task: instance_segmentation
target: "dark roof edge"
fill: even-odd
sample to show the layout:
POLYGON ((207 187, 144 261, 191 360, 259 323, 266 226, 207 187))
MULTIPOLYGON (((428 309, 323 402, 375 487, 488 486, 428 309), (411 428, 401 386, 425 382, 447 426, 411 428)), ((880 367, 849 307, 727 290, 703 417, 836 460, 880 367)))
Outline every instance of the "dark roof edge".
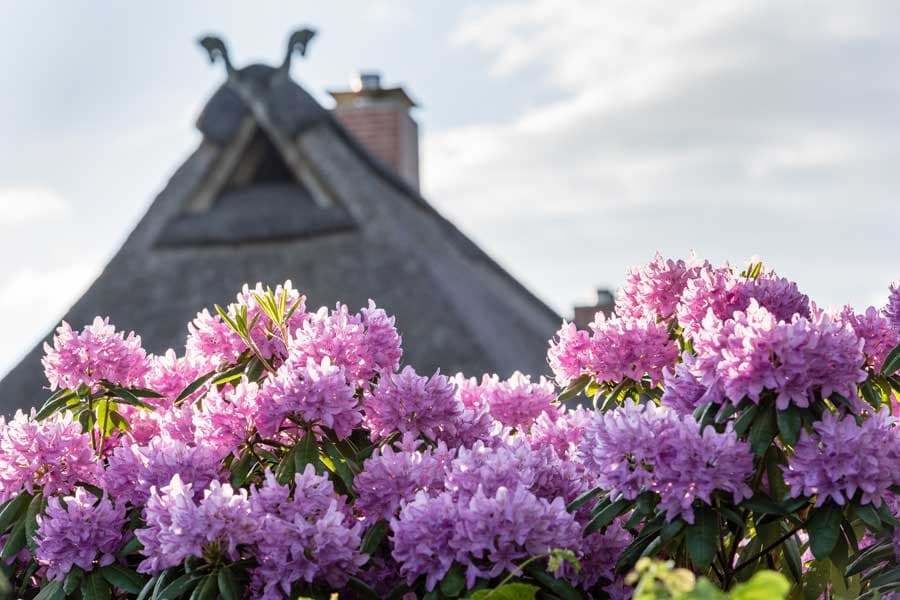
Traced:
POLYGON ((414 188, 376 156, 367 150, 335 117, 332 113, 328 111, 327 121, 370 168, 385 181, 408 198, 418 207, 437 219, 443 227, 466 241, 475 252, 477 258, 483 262, 519 291, 530 296, 543 312, 555 321, 561 321, 562 317, 553 309, 513 276, 436 209, 414 188))

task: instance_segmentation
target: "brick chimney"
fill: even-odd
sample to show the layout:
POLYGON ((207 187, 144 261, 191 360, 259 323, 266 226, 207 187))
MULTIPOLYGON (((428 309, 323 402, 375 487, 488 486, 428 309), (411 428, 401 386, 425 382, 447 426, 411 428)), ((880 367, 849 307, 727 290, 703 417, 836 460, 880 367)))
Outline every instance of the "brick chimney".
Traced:
POLYGON ((605 316, 610 317, 615 306, 615 299, 614 295, 610 290, 603 288, 597 288, 595 300, 592 305, 584 306, 574 306, 574 312, 573 321, 579 329, 587 329, 589 324, 593 322, 596 312, 603 312, 605 316))
POLYGON ((415 189, 419 189, 418 125, 409 112, 416 104, 401 87, 382 88, 380 74, 376 72, 361 72, 352 77, 349 90, 336 90, 327 92, 335 99, 334 113, 338 120, 373 154, 398 174, 415 189))

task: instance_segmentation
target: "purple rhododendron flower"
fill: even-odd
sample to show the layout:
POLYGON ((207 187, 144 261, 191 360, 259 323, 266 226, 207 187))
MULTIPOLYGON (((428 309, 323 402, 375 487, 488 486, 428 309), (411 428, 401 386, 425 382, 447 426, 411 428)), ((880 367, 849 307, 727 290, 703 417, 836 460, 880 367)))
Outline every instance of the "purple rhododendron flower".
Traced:
POLYGON ((835 392, 855 397, 855 384, 865 380, 863 342, 850 328, 834 320, 825 312, 810 320, 796 314, 790 322, 781 321, 753 299, 745 312, 734 312, 734 318, 721 322, 710 313, 695 341, 697 356, 692 372, 709 391, 703 400, 720 400, 725 396, 737 405, 745 396, 758 403, 763 389, 776 391, 778 410, 784 410, 792 403, 801 407, 809 406, 817 389, 825 397, 835 392))
POLYGON ((664 372, 664 391, 660 400, 662 404, 671 408, 682 415, 691 415, 696 408, 702 403, 708 389, 697 380, 694 372, 696 357, 692 354, 686 351, 682 356, 682 361, 674 367, 674 371, 667 368, 664 372))
POLYGON ((372 394, 366 397, 365 404, 366 423, 371 432, 372 440, 385 437, 395 432, 410 433, 417 435, 423 434, 430 439, 436 439, 445 429, 453 433, 455 419, 459 418, 463 407, 455 397, 455 386, 438 371, 430 378, 417 375, 413 367, 407 366, 398 374, 387 374, 379 382, 372 394))
POLYGON ((103 481, 103 470, 92 448, 90 435, 83 433, 79 424, 73 421, 71 413, 57 413, 42 421, 35 421, 33 409, 29 416, 19 410, 12 420, 8 421, 0 415, 0 502, 5 502, 23 490, 33 494, 35 490, 42 490, 45 495, 70 492, 78 481, 98 485, 103 481))
POLYGON ((258 398, 260 389, 257 383, 249 382, 245 377, 235 386, 228 385, 220 391, 214 385, 203 398, 202 406, 194 411, 193 421, 194 427, 194 438, 196 445, 215 449, 220 456, 224 456, 237 450, 238 446, 246 440, 252 432, 258 421, 260 404, 258 398))
POLYGON ((291 596, 291 585, 297 581, 322 581, 335 588, 344 586, 351 575, 355 574, 368 558, 358 552, 363 524, 353 521, 347 514, 344 497, 336 495, 327 477, 316 475, 312 465, 307 465, 304 473, 295 475, 295 489, 291 498, 291 488, 277 483, 271 472, 267 472, 263 486, 255 490, 250 498, 251 509, 260 522, 253 550, 260 565, 253 570, 251 585, 259 598, 278 599, 291 596))
POLYGON ((868 307, 864 313, 856 313, 850 306, 846 306, 838 317, 839 321, 850 325, 857 336, 863 340, 863 351, 866 357, 866 366, 879 371, 889 352, 900 343, 900 328, 894 328, 887 317, 873 307, 868 307))
POLYGON ((68 323, 63 322, 56 332, 51 344, 45 343, 42 364, 51 389, 66 388, 77 389, 81 384, 92 388, 102 380, 128 387, 141 383, 148 367, 146 354, 141 345, 141 338, 132 332, 126 337, 124 332, 117 332, 107 319, 96 317, 91 325, 86 325, 80 333, 74 331, 68 323))
POLYGON ((891 283, 889 290, 890 291, 888 301, 884 308, 884 313, 892 327, 897 331, 900 331, 900 283, 891 283))
POLYGON ((195 493, 190 483, 184 484, 176 473, 167 485, 158 490, 152 487, 144 512, 146 527, 136 530, 135 534, 143 546, 141 553, 146 557, 137 568, 140 573, 154 574, 180 563, 189 556, 201 556, 205 547, 213 546, 230 560, 238 560, 237 549, 239 545, 251 543, 256 540, 259 527, 259 518, 252 514, 246 489, 236 491, 229 485, 213 480, 198 503, 194 499, 195 493))
POLYGON ((354 395, 355 389, 348 381, 343 367, 332 362, 328 357, 322 358, 320 363, 305 354, 292 352, 291 357, 280 367, 275 375, 267 380, 261 390, 257 422, 260 433, 265 436, 273 436, 289 415, 296 415, 307 424, 330 428, 341 438, 346 438, 362 419, 360 403, 354 395))
POLYGON ((652 404, 638 405, 629 400, 618 410, 596 414, 580 447, 585 465, 594 472, 601 487, 610 491, 610 495, 621 494, 628 499, 634 499, 647 489, 660 495, 659 507, 665 511, 668 521, 680 517, 689 523, 694 522, 693 503, 698 499, 711 505, 713 492, 719 490, 731 493, 735 503, 753 494, 746 481, 753 472, 753 456, 747 443, 740 441, 731 430, 719 433, 709 426, 700 432, 700 425, 690 417, 681 417, 673 410, 652 404))
POLYGON ((123 528, 126 521, 124 507, 114 505, 106 495, 99 499, 82 487, 76 487, 73 495, 67 496, 62 500, 57 496, 49 497, 44 515, 36 516, 38 526, 34 538, 36 543, 35 560, 47 569, 46 575, 50 579, 62 581, 74 565, 85 571, 92 571, 96 565, 100 567, 114 563, 123 540, 123 528))
POLYGON ((828 411, 820 421, 813 424, 814 435, 803 431, 784 470, 784 477, 793 498, 803 495, 816 497, 815 506, 821 506, 829 497, 840 505, 844 505, 860 490, 862 504, 871 503, 877 506, 891 496, 889 487, 900 484, 900 471, 897 467, 900 456, 900 431, 897 420, 884 408, 858 424, 852 416, 842 417, 828 411))

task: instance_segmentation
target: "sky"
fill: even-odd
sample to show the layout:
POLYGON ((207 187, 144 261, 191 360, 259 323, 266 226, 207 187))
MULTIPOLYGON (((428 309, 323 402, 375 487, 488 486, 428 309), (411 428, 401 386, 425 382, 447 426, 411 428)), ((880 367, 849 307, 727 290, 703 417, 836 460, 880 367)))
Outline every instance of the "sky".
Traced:
POLYGON ((562 316, 589 299, 593 287, 619 287, 627 267, 648 261, 656 251, 685 258, 692 251, 716 263, 760 257, 822 305, 882 305, 890 281, 900 279, 900 68, 900 4, 892 1, 806 2, 543 0, 484 2, 425 0, 235 3, 211 2, 36 1, 6 4, 1 24, 0 144, 0 374, 48 331, 96 276, 176 168, 200 141, 193 121, 223 77, 220 64, 212 68, 194 39, 210 31, 225 37, 234 63, 281 62, 288 32, 307 24, 319 29, 306 60, 294 61, 293 76, 326 105, 326 89, 345 86, 354 69, 380 69, 386 82, 403 84, 420 103, 423 195, 562 316))

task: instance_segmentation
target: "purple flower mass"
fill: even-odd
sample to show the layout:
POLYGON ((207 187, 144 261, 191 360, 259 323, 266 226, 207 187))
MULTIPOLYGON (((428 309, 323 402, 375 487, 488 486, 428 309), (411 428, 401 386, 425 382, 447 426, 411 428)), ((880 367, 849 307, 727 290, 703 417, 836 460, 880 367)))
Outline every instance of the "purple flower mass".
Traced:
POLYGON ((597 477, 600 486, 631 500, 647 489, 660 495, 660 508, 665 510, 668 521, 680 516, 689 523, 694 523, 693 503, 697 499, 712 505, 712 493, 717 490, 730 493, 735 503, 753 495, 746 481, 753 472, 752 454, 747 443, 739 441, 733 432, 718 433, 709 426, 701 432, 699 424, 690 417, 683 417, 669 409, 651 404, 638 406, 629 400, 621 409, 597 415, 589 426, 580 448, 585 464, 597 477))
MULTIPOLYGON (((655 256, 650 263, 628 271, 612 317, 599 313, 586 330, 563 321, 546 354, 553 381, 536 374, 425 376, 400 363, 404 353, 394 319, 372 302, 355 313, 343 304, 308 312, 304 296, 287 282, 270 293, 297 311, 274 323, 256 299, 269 293, 263 286, 245 287, 225 310, 232 318, 246 310, 251 327, 246 341, 219 315, 203 310, 188 326, 184 354, 146 355, 136 334, 124 335, 100 317, 80 332, 63 323, 42 360, 51 389, 78 388, 71 406, 0 419, 0 502, 46 500, 31 541, 6 562, 11 578, 28 589, 64 580, 72 570, 94 571, 113 564, 149 575, 168 569, 206 573, 229 563, 243 597, 277 599, 334 592, 352 595, 363 580, 381 597, 406 581, 411 599, 440 588, 450 572, 465 598, 475 584, 517 573, 522 562, 555 549, 570 551, 583 568, 565 562, 552 573, 546 557, 530 563, 544 572, 518 575, 542 586, 555 577, 581 589, 587 597, 630 597, 619 562, 626 549, 654 519, 694 523, 709 506, 746 513, 740 503, 767 489, 772 471, 753 477, 763 460, 750 449, 757 422, 747 430, 734 424, 742 410, 798 410, 804 418, 798 440, 786 440, 782 428, 772 443, 785 458, 784 479, 793 497, 844 505, 886 505, 896 513, 900 468, 900 425, 887 408, 894 400, 882 398, 896 382, 877 373, 900 339, 900 290, 894 285, 884 309, 825 311, 814 305, 792 282, 755 263, 742 275, 732 267, 655 256), (588 532, 597 498, 567 512, 566 505, 590 490, 605 499, 650 500, 647 516, 630 508, 598 530, 588 532), (618 388, 623 394, 596 411, 584 396, 558 403, 559 388, 581 378, 602 394, 618 388), (113 423, 90 422, 86 410, 106 410, 104 380, 133 390, 142 403, 112 397, 113 423), (721 420, 701 427, 693 413, 710 401, 741 408, 732 418, 715 405, 721 420), (216 373, 176 403, 189 384, 212 371, 216 373), (141 547, 123 551, 133 532, 141 547)), ((889 534, 864 531, 863 544, 884 543, 889 534)), ((736 547, 749 544, 757 528, 745 527, 736 547)), ((2 533, 2 544, 14 542, 15 518, 2 533)), ((663 557, 680 560, 667 541, 660 544, 663 557)))
POLYGON ((62 498, 49 497, 44 515, 37 515, 38 527, 35 534, 36 545, 35 558, 39 564, 46 567, 48 579, 63 580, 74 565, 85 571, 91 571, 97 566, 105 566, 114 562, 123 540, 123 528, 126 522, 124 509, 120 506, 114 506, 108 497, 98 498, 83 488, 78 486, 73 495, 62 498))
POLYGON ((884 408, 863 421, 859 426, 851 415, 843 418, 833 413, 826 413, 821 420, 813 425, 814 434, 803 432, 784 471, 784 477, 793 497, 804 495, 816 498, 816 506, 822 505, 829 497, 842 506, 860 492, 862 504, 871 503, 878 506, 890 495, 890 486, 900 485, 900 431, 897 420, 884 408))

